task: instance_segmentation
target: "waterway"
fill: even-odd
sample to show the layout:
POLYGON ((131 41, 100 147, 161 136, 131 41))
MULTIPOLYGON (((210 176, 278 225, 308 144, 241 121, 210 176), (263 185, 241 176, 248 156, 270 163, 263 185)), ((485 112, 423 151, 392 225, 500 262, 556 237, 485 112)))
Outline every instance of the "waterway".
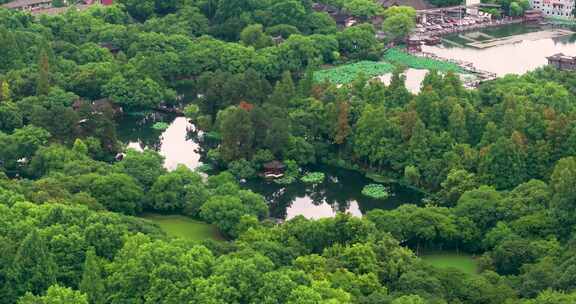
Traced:
MULTIPOLYGON (((311 168, 305 170, 325 172, 326 178, 324 182, 316 185, 309 185, 299 182, 288 185, 281 185, 260 179, 256 179, 244 182, 243 186, 263 195, 269 204, 271 216, 276 218, 289 219, 299 215, 314 219, 333 216, 338 212, 347 212, 355 216, 360 216, 368 211, 376 208, 385 209, 393 209, 404 203, 420 203, 423 198, 423 194, 411 188, 392 183, 388 185, 391 196, 385 200, 377 200, 371 199, 361 194, 363 187, 373 182, 360 173, 355 171, 325 166, 311 168)), ((193 135, 194 127, 186 118, 160 114, 154 114, 146 117, 140 116, 125 116, 118 124, 118 136, 128 147, 138 150, 153 149, 165 157, 165 167, 169 170, 174 170, 180 163, 192 169, 202 165, 203 147, 197 143, 193 135), (159 120, 170 124, 168 129, 164 131, 153 130, 152 125, 159 120)))
POLYGON ((500 27, 455 34, 444 37, 443 44, 436 46, 424 46, 423 51, 437 55, 441 57, 465 61, 473 63, 476 68, 495 73, 499 76, 503 76, 507 74, 522 74, 548 64, 546 57, 558 53, 563 53, 567 55, 576 55, 576 34, 569 32, 575 29, 565 28, 561 29, 537 25, 513 24, 500 27), (556 32, 565 31, 565 34, 556 32))

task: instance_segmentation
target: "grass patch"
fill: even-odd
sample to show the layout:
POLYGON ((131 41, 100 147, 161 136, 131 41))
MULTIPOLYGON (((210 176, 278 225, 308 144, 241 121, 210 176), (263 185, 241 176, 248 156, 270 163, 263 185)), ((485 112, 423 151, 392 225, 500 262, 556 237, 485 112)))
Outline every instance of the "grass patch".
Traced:
POLYGON ((163 231, 169 236, 173 237, 177 237, 189 240, 197 241, 201 241, 210 239, 215 240, 224 240, 217 228, 213 225, 192 219, 188 217, 180 215, 170 215, 146 214, 141 217, 154 223, 158 224, 163 231))
POLYGON ((367 77, 370 78, 389 73, 395 70, 395 66, 387 62, 361 61, 355 63, 347 64, 328 69, 317 71, 314 74, 315 80, 321 82, 328 80, 330 82, 337 84, 347 84, 358 78, 359 74, 363 74, 367 77))
POLYGON ((470 255, 465 254, 447 253, 437 253, 433 254, 425 254, 421 257, 424 261, 433 266, 439 268, 447 269, 448 268, 455 268, 463 272, 470 274, 477 274, 479 271, 478 265, 474 258, 470 255))
POLYGON ((456 72, 454 73, 462 72, 461 68, 457 65, 453 63, 427 58, 422 57, 414 56, 405 52, 398 48, 392 48, 385 53, 384 58, 385 60, 394 64, 416 69, 435 70, 441 72, 456 72))

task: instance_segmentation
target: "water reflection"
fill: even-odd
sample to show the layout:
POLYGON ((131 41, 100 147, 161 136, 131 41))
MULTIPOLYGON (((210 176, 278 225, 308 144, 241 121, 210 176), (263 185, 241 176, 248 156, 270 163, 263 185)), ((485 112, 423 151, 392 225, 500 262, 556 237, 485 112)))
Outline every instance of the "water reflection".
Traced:
POLYGON ((300 214, 308 218, 333 217, 337 212, 347 212, 358 217, 375 208, 384 209, 393 209, 405 203, 418 203, 422 201, 423 195, 417 191, 399 184, 389 184, 391 195, 387 200, 377 200, 371 199, 361 194, 363 187, 373 182, 360 173, 355 171, 325 166, 321 166, 314 168, 309 168, 313 171, 320 171, 325 173, 327 177, 323 183, 312 186, 298 182, 288 185, 279 185, 272 182, 267 182, 259 180, 248 181, 244 186, 263 195, 270 204, 271 217, 289 219, 300 214))
MULTIPOLYGON (((480 49, 466 46, 467 41, 460 35, 447 36, 446 39, 453 42, 446 42, 439 46, 424 46, 422 51, 433 53, 441 57, 462 60, 473 63, 475 67, 484 70, 495 73, 499 76, 510 74, 522 74, 547 64, 546 57, 560 52, 570 55, 576 55, 576 35, 572 34, 556 38, 547 38, 531 40, 525 40, 509 44, 480 49)), ((548 30, 547 28, 522 25, 512 25, 499 28, 489 29, 468 33, 464 38, 471 37, 482 33, 497 38, 548 30)))
POLYGON ((345 210, 338 210, 337 205, 331 205, 325 202, 318 204, 314 203, 310 197, 296 198, 286 210, 285 218, 288 220, 300 215, 304 216, 311 219, 316 219, 334 216, 337 211, 345 212, 353 215, 359 217, 363 215, 358 204, 356 201, 351 202, 350 206, 345 210))
POLYGON ((202 164, 200 160, 201 157, 199 144, 195 142, 190 134, 195 128, 185 117, 176 117, 159 114, 153 114, 148 117, 126 117, 120 122, 119 135, 122 141, 126 143, 129 148, 135 149, 141 151, 146 148, 155 150, 165 157, 164 167, 169 170, 174 170, 178 165, 182 164, 192 169, 196 168, 202 164), (170 124, 167 130, 161 131, 156 130, 152 128, 153 124, 158 121, 163 121, 170 124))
MULTIPOLYGON (((410 92, 414 94, 418 94, 421 88, 421 84, 425 77, 428 72, 428 70, 413 69, 412 68, 404 70, 404 74, 406 78, 405 85, 410 92)), ((392 74, 389 73, 378 77, 381 81, 387 85, 391 83, 392 74)))
MULTIPOLYGON (((363 187, 372 182, 359 172, 326 166, 319 166, 308 170, 324 172, 326 176, 325 182, 315 185, 309 185, 299 182, 288 185, 279 185, 275 183, 258 179, 247 181, 243 186, 263 195, 268 202, 270 207, 271 217, 289 219, 299 215, 314 219, 333 216, 338 212, 347 212, 355 216, 360 216, 373 208, 392 209, 404 203, 420 203, 423 197, 421 193, 412 189, 396 184, 389 185, 392 194, 387 200, 373 200, 361 194, 363 187)), ((165 167, 169 170, 175 169, 179 164, 183 164, 193 169, 201 165, 201 158, 203 153, 199 144, 195 142, 193 134, 194 128, 185 118, 155 114, 151 116, 141 117, 125 117, 119 124, 118 132, 120 139, 130 147, 139 150, 147 148, 154 149, 165 157, 165 167), (157 121, 163 121, 171 124, 167 130, 161 131, 153 130, 152 125, 157 121)))

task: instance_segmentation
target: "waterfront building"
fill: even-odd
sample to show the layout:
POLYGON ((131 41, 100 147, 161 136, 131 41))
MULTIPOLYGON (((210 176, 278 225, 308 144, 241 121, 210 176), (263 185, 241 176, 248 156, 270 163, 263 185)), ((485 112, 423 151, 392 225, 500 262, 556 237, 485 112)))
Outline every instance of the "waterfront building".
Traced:
MULTIPOLYGON (((53 7, 53 0, 16 0, 1 5, 5 8, 32 12, 33 13, 43 13, 54 14, 63 12, 67 10, 67 8, 53 7)), ((113 0, 87 0, 80 2, 77 6, 78 9, 84 9, 93 4, 99 3, 103 5, 109 5, 113 4, 113 0)))
POLYGON ((547 57, 549 66, 550 65, 556 67, 556 68, 561 70, 576 71, 576 57, 564 55, 563 53, 559 53, 548 57, 547 57))
POLYGON ((573 11, 575 4, 576 0, 530 0, 530 4, 532 8, 538 10, 542 12, 544 16, 549 17, 563 18, 565 19, 569 18, 573 18, 573 11))
POLYGON ((52 7, 52 0, 17 0, 7 3, 3 4, 2 7, 10 9, 22 10, 27 11, 34 11, 34 10, 50 8, 52 7))

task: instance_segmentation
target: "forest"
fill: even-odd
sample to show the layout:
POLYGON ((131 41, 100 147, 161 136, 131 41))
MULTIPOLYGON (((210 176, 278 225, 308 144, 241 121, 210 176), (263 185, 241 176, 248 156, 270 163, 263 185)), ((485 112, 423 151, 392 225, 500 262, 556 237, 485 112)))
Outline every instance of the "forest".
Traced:
POLYGON ((418 95, 407 91, 401 65, 396 67, 389 86, 363 75, 345 85, 316 80, 314 73, 328 66, 382 59, 386 44, 374 35, 381 30, 394 42, 413 24, 414 10, 403 7, 384 10, 358 1, 324 1, 348 10, 366 22, 341 29, 328 14, 314 11, 310 0, 122 0, 112 6, 95 6, 85 11, 38 17, 0 8, 0 303, 37 304, 169 303, 416 304, 576 304, 576 74, 547 67, 520 76, 511 75, 483 84, 478 89, 466 90, 456 74, 429 71, 418 95), (347 214, 316 220, 297 217, 280 224, 269 217, 269 205, 263 196, 243 187, 242 181, 257 178, 265 162, 281 160, 288 168, 280 183, 292 183, 307 165, 327 164, 401 182, 428 194, 424 203, 407 202, 394 210, 374 209, 361 218, 347 214), (117 121, 122 115, 159 109, 179 110, 205 134, 210 175, 181 166, 171 171, 165 169, 163 156, 152 150, 128 150, 118 138, 117 121), (189 240, 171 237, 157 225, 139 216, 146 212, 184 215, 216 226, 223 240, 189 240), (418 255, 423 248, 451 250, 475 255, 480 271, 473 273, 430 265, 418 255), (375 14, 385 17, 380 29, 368 20, 375 14))

